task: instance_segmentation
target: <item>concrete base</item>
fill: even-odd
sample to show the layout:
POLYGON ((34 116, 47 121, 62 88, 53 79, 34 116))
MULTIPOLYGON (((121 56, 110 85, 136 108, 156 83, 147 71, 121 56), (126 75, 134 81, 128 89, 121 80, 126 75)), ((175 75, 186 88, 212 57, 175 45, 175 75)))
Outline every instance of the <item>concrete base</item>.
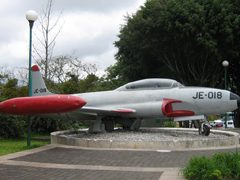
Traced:
POLYGON ((132 140, 124 140, 120 137, 121 135, 119 133, 119 140, 114 137, 114 140, 110 137, 107 139, 96 138, 96 134, 95 137, 88 136, 84 137, 84 135, 78 137, 74 137, 73 134, 87 133, 87 130, 61 131, 51 133, 51 144, 61 144, 66 145, 86 147, 101 148, 107 148, 130 149, 137 149, 168 150, 196 149, 201 148, 211 148, 233 146, 237 146, 239 143, 239 134, 234 132, 229 132, 217 130, 211 130, 211 134, 215 137, 211 138, 205 136, 201 136, 197 138, 193 138, 189 132, 199 133, 197 129, 181 128, 147 128, 147 130, 153 133, 156 138, 153 140, 136 139, 132 140), (172 139, 160 137, 158 133, 165 134, 172 133, 176 134, 176 139, 174 136, 172 139), (184 133, 186 137, 177 138, 177 134, 182 134, 180 133, 184 133))

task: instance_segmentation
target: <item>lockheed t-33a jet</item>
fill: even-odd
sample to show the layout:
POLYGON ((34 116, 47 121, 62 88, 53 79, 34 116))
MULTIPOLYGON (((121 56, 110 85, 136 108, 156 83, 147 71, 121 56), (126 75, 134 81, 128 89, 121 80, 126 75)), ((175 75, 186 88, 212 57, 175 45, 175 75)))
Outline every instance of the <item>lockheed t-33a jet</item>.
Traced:
POLYGON ((145 79, 129 83, 111 91, 94 92, 68 95, 57 94, 53 94, 48 91, 41 74, 38 65, 32 66, 32 92, 33 96, 29 97, 20 97, 7 100, 0 103, 0 112, 16 115, 51 116, 57 117, 60 116, 68 118, 73 118, 85 121, 94 121, 89 129, 90 132, 102 132, 114 130, 115 123, 122 124, 124 129, 136 130, 140 128, 141 121, 154 118, 158 118, 167 119, 171 118, 175 121, 203 120, 199 128, 199 133, 205 135, 209 135, 210 129, 205 117, 206 115, 223 113, 237 109, 240 104, 240 96, 226 90, 200 87, 186 87, 174 80, 170 79, 145 79))

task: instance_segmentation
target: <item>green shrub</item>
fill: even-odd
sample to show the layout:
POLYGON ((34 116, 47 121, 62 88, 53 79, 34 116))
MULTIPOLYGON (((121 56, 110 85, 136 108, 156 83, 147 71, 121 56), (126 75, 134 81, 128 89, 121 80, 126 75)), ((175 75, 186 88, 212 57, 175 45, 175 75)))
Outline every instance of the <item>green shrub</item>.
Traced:
POLYGON ((32 120, 31 124, 31 128, 33 132, 44 133, 49 133, 55 131, 61 130, 69 128, 68 123, 67 121, 62 121, 61 119, 45 118, 34 117, 32 120))
POLYGON ((23 137, 24 133, 24 128, 25 122, 23 118, 15 116, 4 115, 0 115, 0 138, 18 138, 23 137))
POLYGON ((83 126, 83 123, 79 122, 80 121, 70 119, 66 117, 62 117, 62 119, 60 116, 56 118, 47 118, 33 117, 32 120, 31 128, 33 132, 40 133, 50 133, 54 131, 64 130, 71 129, 78 129, 83 126))
POLYGON ((215 154, 212 158, 212 160, 214 164, 222 173, 223 177, 230 179, 240 179, 240 154, 238 153, 217 153, 219 154, 215 154))
MULTIPOLYGON (((68 118, 65 117, 61 118, 60 115, 57 119, 49 118, 31 117, 31 130, 32 132, 41 133, 49 133, 54 131, 72 129, 78 129, 83 127, 87 127, 81 122, 77 120, 72 120, 68 118)), ((21 116, 14 116, 0 114, 0 139, 3 138, 19 138, 24 136, 24 132, 28 131, 27 130, 27 117, 21 116)))
POLYGON ((236 180, 240 179, 240 154, 238 153, 218 153, 209 158, 205 157, 195 157, 190 160, 187 165, 183 170, 183 174, 186 179, 195 180, 211 180, 232 179, 236 179, 236 180))
POLYGON ((176 122, 175 122, 172 120, 166 120, 164 121, 163 122, 163 127, 176 127, 176 122))
POLYGON ((193 158, 189 161, 188 165, 183 171, 184 176, 188 179, 201 180, 210 180, 221 179, 221 171, 219 174, 217 169, 214 169, 213 163, 209 161, 209 159, 205 157, 196 157, 194 158, 193 158))

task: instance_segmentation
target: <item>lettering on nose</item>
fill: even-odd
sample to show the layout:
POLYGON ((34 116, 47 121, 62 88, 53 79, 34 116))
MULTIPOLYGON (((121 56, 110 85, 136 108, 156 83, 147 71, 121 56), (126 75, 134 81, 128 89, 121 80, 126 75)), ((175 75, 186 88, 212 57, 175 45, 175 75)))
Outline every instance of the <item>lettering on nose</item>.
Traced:
POLYGON ((204 92, 195 92, 197 93, 193 96, 191 97, 194 99, 222 99, 222 92, 213 92, 211 91, 206 93, 204 92))

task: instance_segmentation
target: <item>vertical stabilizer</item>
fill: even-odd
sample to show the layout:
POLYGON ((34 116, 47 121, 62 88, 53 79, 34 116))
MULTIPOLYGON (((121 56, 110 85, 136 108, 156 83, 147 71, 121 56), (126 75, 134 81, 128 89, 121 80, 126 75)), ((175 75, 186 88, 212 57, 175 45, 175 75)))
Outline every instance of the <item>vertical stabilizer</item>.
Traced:
POLYGON ((32 96, 43 96, 51 94, 53 94, 48 91, 48 90, 42 77, 39 66, 35 65, 33 65, 31 69, 32 77, 32 96))

